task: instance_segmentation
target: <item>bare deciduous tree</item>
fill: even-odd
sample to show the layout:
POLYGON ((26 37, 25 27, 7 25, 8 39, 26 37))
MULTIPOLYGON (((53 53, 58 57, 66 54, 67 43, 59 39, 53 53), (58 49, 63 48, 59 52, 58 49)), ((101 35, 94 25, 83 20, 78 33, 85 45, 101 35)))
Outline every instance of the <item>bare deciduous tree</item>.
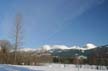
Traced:
POLYGON ((14 39, 15 37, 15 42, 14 40, 15 44, 14 49, 15 47, 14 54, 14 62, 16 65, 17 52, 17 50, 20 46, 21 48, 21 37, 22 29, 21 18, 21 14, 17 14, 16 17, 15 30, 14 35, 15 33, 14 39))
POLYGON ((9 55, 11 55, 9 53, 12 46, 10 42, 6 40, 0 40, 0 63, 9 63, 9 59, 10 59, 9 55))

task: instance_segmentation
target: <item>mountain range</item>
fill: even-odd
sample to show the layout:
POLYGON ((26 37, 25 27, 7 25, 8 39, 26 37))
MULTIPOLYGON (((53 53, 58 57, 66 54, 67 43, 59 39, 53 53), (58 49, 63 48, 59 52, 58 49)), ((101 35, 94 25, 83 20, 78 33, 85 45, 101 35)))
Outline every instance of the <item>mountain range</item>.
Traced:
POLYGON ((76 46, 68 47, 64 45, 45 45, 39 48, 21 48, 17 50, 20 51, 26 51, 24 52, 29 51, 49 51, 62 50, 73 50, 71 49, 76 50, 88 50, 96 48, 97 46, 93 44, 89 43, 87 44, 83 47, 76 46))
MULTIPOLYGON (((45 45, 39 48, 20 48, 16 50, 19 52, 30 52, 34 54, 40 53, 38 54, 44 54, 46 52, 51 55, 53 56, 66 57, 75 57, 76 55, 79 56, 87 56, 85 57, 95 55, 97 56, 98 54, 102 55, 101 54, 108 56, 108 45, 102 46, 97 46, 93 44, 89 43, 84 46, 82 47, 77 46, 73 46, 69 47, 64 45, 45 45)), ((3 42, 7 43, 6 44, 8 43, 4 41, 2 41, 1 43, 0 41, 1 45, 0 43, 0 48, 4 45, 3 42)), ((12 48, 10 52, 14 52, 14 51, 12 48)))
POLYGON ((67 58, 79 56, 84 57, 88 57, 102 55, 100 56, 108 57, 108 45, 102 46, 97 46, 93 44, 90 43, 86 44, 86 45, 82 47, 76 46, 68 47, 64 45, 45 45, 39 48, 34 49, 30 48, 22 48, 18 50, 21 51, 28 52, 29 51, 34 53, 32 54, 39 53, 44 54, 46 52, 51 55, 53 56, 60 57, 66 57, 67 58))

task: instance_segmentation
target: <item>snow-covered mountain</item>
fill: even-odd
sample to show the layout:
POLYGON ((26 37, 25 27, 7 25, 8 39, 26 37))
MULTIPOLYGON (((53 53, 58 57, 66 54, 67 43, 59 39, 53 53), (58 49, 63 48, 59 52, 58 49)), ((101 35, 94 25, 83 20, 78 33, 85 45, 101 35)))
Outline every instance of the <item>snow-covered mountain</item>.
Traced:
POLYGON ((47 51, 60 50, 69 50, 73 49, 78 50, 87 50, 96 48, 97 46, 93 44, 89 43, 87 44, 83 47, 75 46, 70 47, 63 45, 51 45, 53 46, 49 45, 45 45, 40 48, 22 48, 17 50, 20 51, 26 51, 24 52, 31 51, 41 51, 39 52, 43 51, 47 51))
POLYGON ((82 55, 86 56, 91 55, 91 51, 98 48, 97 47, 97 46, 93 44, 90 43, 86 44, 86 45, 82 47, 76 46, 69 47, 64 45, 45 45, 39 48, 21 48, 16 51, 27 52, 29 52, 35 55, 36 54, 42 54, 47 53, 49 56, 49 54, 53 56, 57 56, 66 57, 75 57, 76 54, 81 55, 82 55))
POLYGON ((93 49, 97 47, 96 45, 89 43, 85 45, 84 48, 85 49, 93 49))
POLYGON ((61 49, 59 50, 64 50, 69 49, 67 50, 72 49, 83 50, 87 50, 96 48, 97 46, 93 44, 89 43, 87 44, 83 47, 76 46, 68 47, 64 45, 54 45, 52 46, 48 45, 44 45, 42 48, 47 51, 52 50, 61 49))
POLYGON ((42 48, 45 50, 50 50, 55 49, 53 50, 57 49, 66 50, 64 49, 69 49, 67 46, 63 45, 54 45, 52 46, 48 45, 44 45, 42 48))

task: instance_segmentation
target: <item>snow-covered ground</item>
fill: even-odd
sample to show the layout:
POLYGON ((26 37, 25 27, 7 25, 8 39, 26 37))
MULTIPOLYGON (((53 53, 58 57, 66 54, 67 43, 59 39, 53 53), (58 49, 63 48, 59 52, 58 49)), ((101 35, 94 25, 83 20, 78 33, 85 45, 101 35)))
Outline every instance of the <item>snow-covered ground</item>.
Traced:
POLYGON ((82 65, 82 67, 80 68, 76 67, 76 65, 72 65, 71 63, 70 65, 68 64, 63 65, 65 64, 47 64, 43 66, 34 66, 20 65, 11 65, 1 64, 0 67, 0 71, 103 71, 108 71, 106 68, 107 67, 102 66, 104 67, 102 67, 98 70, 96 68, 96 66, 82 65))

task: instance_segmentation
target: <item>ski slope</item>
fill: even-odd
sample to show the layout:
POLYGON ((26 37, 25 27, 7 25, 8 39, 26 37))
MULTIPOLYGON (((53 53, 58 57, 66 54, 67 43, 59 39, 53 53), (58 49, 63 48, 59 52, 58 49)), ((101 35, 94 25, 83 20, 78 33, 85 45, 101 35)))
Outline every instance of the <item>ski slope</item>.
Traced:
POLYGON ((63 65, 65 64, 47 64, 43 66, 34 66, 20 65, 12 65, 0 64, 0 71, 104 71, 108 71, 104 66, 102 67, 100 68, 102 69, 97 70, 96 67, 97 66, 92 66, 86 65, 85 67, 85 65, 80 68, 79 68, 74 65, 69 64, 71 65, 67 64, 63 65))

